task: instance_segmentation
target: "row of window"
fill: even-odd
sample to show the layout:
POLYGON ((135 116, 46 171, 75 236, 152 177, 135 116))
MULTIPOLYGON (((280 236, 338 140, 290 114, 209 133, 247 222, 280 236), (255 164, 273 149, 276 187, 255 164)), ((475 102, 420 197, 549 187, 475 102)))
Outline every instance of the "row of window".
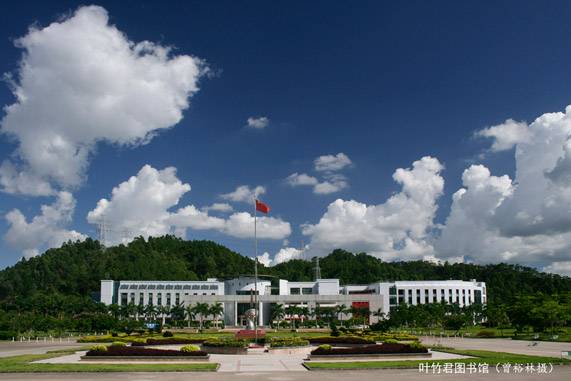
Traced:
POLYGON ((301 288, 297 287, 299 288, 290 288, 290 294, 293 295, 301 295, 299 294, 308 295, 313 294, 313 288, 309 287, 305 287, 301 288))
MULTIPOLYGON (((120 305, 126 305, 130 303, 135 304, 136 302, 136 297, 134 292, 130 293, 125 292, 120 294, 120 305)), ((170 306, 173 305, 172 300, 172 293, 161 294, 163 293, 156 293, 156 305, 160 306, 163 305, 163 295, 165 295, 166 306, 170 306)), ((155 301, 153 293, 147 293, 147 304, 153 305, 155 301)), ((180 304, 181 293, 174 293, 174 305, 180 304)), ((145 304, 144 299, 144 293, 139 293, 138 304, 143 305, 145 304)), ((189 293, 184 293, 185 298, 189 296, 189 293)), ((205 292, 200 295, 207 295, 209 294, 205 292)), ((194 297, 198 295, 198 293, 193 293, 194 297)), ((211 293, 210 295, 216 295, 216 293, 211 293)))
MULTIPOLYGON (((459 303, 462 299, 462 304, 466 305, 472 301, 472 289, 448 289, 448 296, 446 299, 446 289, 440 289, 440 296, 438 297, 438 289, 432 289, 432 302, 442 302, 455 303, 453 302, 459 303)), ((416 304, 421 304, 421 289, 407 289, 409 290, 402 289, 398 289, 398 302, 401 303, 408 302, 409 304, 413 304, 413 290, 416 298, 416 304)), ((390 293, 390 305, 397 305, 396 289, 393 291, 391 288, 390 293)), ((429 295, 430 293, 429 289, 424 289, 424 301, 429 303, 429 295)), ((478 293, 475 299, 478 299, 477 296, 482 294, 478 293)), ((474 300, 479 303, 481 300, 474 300)))
POLYGON ((157 284, 121 284, 119 288, 121 290, 125 290, 127 289, 132 290, 138 289, 140 290, 145 289, 152 290, 150 289, 163 290, 209 290, 218 290, 218 285, 208 285, 204 284, 200 285, 199 284, 187 285, 157 284))

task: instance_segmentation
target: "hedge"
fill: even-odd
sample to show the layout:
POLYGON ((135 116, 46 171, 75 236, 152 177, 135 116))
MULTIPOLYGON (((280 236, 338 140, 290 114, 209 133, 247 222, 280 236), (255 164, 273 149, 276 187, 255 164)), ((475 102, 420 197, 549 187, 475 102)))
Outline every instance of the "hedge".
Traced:
POLYGON ((370 339, 366 338, 351 336, 343 336, 335 337, 325 336, 323 337, 311 337, 306 339, 312 344, 376 344, 375 340, 370 339))
POLYGON ((421 346, 414 346, 406 344, 377 344, 371 345, 357 347, 343 348, 330 348, 328 349, 321 346, 311 352, 312 355, 342 355, 365 354, 388 354, 411 353, 428 353, 428 349, 421 346))
POLYGON ((175 356, 205 356, 208 354, 203 351, 191 351, 169 350, 149 348, 133 347, 109 346, 106 351, 90 349, 86 354, 86 356, 166 356, 170 357, 175 356))

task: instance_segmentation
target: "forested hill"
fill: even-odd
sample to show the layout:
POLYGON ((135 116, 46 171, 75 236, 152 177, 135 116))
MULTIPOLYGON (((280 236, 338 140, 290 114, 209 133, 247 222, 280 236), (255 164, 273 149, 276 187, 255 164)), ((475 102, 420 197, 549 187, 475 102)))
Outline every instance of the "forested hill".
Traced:
MULTIPOLYGON (((101 279, 158 280, 196 280, 211 277, 225 278, 252 273, 254 261, 211 241, 186 241, 170 236, 146 239, 137 239, 126 246, 122 245, 103 250, 98 242, 89 239, 83 242, 65 244, 61 248, 48 250, 45 254, 19 263, 0 272, 0 302, 13 301, 18 298, 27 298, 39 293, 56 293, 66 295, 87 296, 99 290, 101 279)), ((502 264, 491 265, 453 264, 438 265, 422 261, 404 262, 384 262, 374 257, 361 253, 356 255, 342 250, 336 250, 320 261, 322 278, 339 278, 342 284, 358 284, 378 281, 409 280, 476 279, 487 283, 489 300, 493 302, 508 302, 514 295, 540 292, 550 294, 571 290, 571 278, 538 272, 534 269, 522 266, 502 264)), ((260 273, 271 275, 290 280, 309 280, 313 278, 314 265, 308 261, 293 260, 267 269, 260 268, 260 273)))

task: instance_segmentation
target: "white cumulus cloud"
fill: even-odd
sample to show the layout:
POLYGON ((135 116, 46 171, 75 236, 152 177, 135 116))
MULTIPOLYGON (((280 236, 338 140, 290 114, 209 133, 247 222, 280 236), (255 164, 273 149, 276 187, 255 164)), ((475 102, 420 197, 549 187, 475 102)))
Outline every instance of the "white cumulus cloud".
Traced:
POLYGON ((434 225, 433 221, 437 208, 437 200, 443 193, 444 179, 440 176, 443 166, 436 158, 425 157, 414 162, 412 168, 398 168, 393 175, 393 179, 402 186, 402 190, 389 198, 385 203, 377 205, 368 205, 352 200, 338 199, 330 204, 318 223, 305 225, 302 229, 303 234, 311 237, 310 248, 312 254, 325 254, 336 248, 342 248, 356 252, 365 251, 373 255, 380 256, 386 259, 411 257, 416 258, 432 254, 433 249, 429 241, 430 236, 429 231, 434 225))
MULTIPOLYGON (((187 229, 196 230, 214 230, 238 238, 250 238, 254 236, 254 217, 248 212, 236 212, 225 218, 210 216, 206 210, 201 210, 193 205, 189 205, 178 208, 182 196, 190 191, 191 187, 176 177, 176 168, 168 167, 160 171, 146 164, 137 174, 114 188, 110 199, 103 198, 98 202, 96 207, 88 213, 87 219, 89 223, 98 224, 105 221, 112 233, 108 235, 109 244, 124 243, 129 241, 136 236, 157 236, 167 234, 175 234, 181 236, 185 236, 187 229)), ((275 217, 259 217, 257 221, 258 235, 259 239, 283 239, 291 234, 291 227, 289 223, 275 217)))
POLYGON ((342 153, 338 153, 337 155, 324 155, 319 157, 314 160, 314 167, 316 171, 338 171, 352 164, 352 162, 346 154, 342 153))
POLYGON ((37 255, 42 250, 54 247, 58 247, 64 242, 69 241, 84 240, 86 236, 74 230, 69 230, 66 228, 72 220, 72 215, 75 208, 75 200, 69 192, 62 191, 57 194, 57 199, 52 205, 41 205, 41 214, 35 216, 29 223, 20 210, 15 209, 7 213, 5 217, 10 227, 5 234, 4 238, 9 245, 16 249, 21 250, 24 256, 28 258, 37 255))
POLYGON ((257 257, 259 262, 263 264, 267 267, 274 266, 281 263, 287 262, 294 259, 302 259, 304 253, 308 246, 303 249, 299 249, 290 247, 281 248, 272 259, 268 251, 257 257))
POLYGON ((237 202, 253 203, 253 200, 259 196, 266 193, 266 189, 262 186, 258 186, 251 188, 246 185, 239 186, 232 192, 220 195, 221 199, 237 202))
POLYGON ((94 154, 96 143, 102 141, 130 147, 146 143, 161 130, 174 126, 182 119, 184 110, 189 107, 189 97, 198 90, 198 80, 207 69, 201 60, 187 55, 173 55, 170 48, 148 41, 134 42, 113 25, 109 25, 109 18, 105 9, 98 6, 79 7, 72 16, 44 27, 32 26, 26 35, 15 40, 16 46, 24 51, 20 63, 11 83, 16 102, 5 108, 6 115, 1 122, 1 132, 12 137, 17 143, 14 161, 6 161, 0 170, 0 182, 5 192, 38 195, 54 194, 48 183, 67 189, 77 187, 83 183, 90 156, 94 154))
POLYGON ((491 150, 495 152, 512 149, 516 144, 521 143, 528 142, 531 137, 527 124, 523 122, 517 122, 512 119, 508 119, 502 124, 493 126, 477 131, 475 135, 478 137, 492 138, 493 140, 491 150))
POLYGON ((520 125, 517 129, 526 129, 517 133, 525 138, 509 138, 512 143, 506 144, 505 136, 497 133, 491 147, 508 148, 510 144, 515 143, 515 156, 516 172, 513 180, 506 176, 493 176, 487 168, 481 165, 469 167, 463 174, 463 187, 455 193, 450 214, 443 229, 441 238, 436 242, 437 250, 442 257, 464 255, 477 262, 492 262, 505 261, 550 268, 549 263, 565 263, 570 260, 571 242, 571 170, 570 162, 571 143, 571 106, 563 112, 543 114, 528 126, 520 125))
POLYGON ((226 213, 232 212, 234 210, 232 206, 230 204, 226 203, 213 203, 212 205, 208 206, 202 208, 202 210, 206 212, 211 211, 226 213))

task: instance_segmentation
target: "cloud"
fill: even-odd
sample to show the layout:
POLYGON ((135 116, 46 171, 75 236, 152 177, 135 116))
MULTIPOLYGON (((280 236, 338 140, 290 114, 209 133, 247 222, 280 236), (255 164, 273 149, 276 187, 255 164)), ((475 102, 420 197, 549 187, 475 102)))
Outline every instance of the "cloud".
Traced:
POLYGON ((385 203, 377 205, 368 205, 352 200, 338 199, 330 204, 317 224, 307 224, 302 227, 303 234, 311 237, 310 248, 312 254, 323 255, 338 247, 357 252, 366 251, 373 255, 380 256, 386 259, 411 257, 416 258, 432 254, 429 231, 434 227, 433 221, 437 208, 437 200, 443 193, 444 179, 440 176, 443 166, 437 159, 427 156, 413 163, 412 168, 398 168, 393 175, 393 179, 402 186, 401 191, 390 197, 385 203))
POLYGON ((319 157, 314 160, 314 169, 317 171, 338 171, 352 164, 352 162, 346 154, 342 153, 338 153, 337 155, 324 155, 319 157))
POLYGON ((269 124, 270 120, 266 117, 249 117, 247 120, 247 126, 250 128, 261 130, 266 128, 269 124))
POLYGON ((261 186, 256 186, 255 188, 251 188, 246 185, 239 186, 232 192, 220 195, 221 198, 227 200, 235 202, 240 202, 253 203, 253 200, 259 196, 266 193, 265 187, 261 186))
POLYGON ((28 258, 39 254, 40 250, 55 247, 59 247, 63 243, 69 241, 84 240, 86 236, 74 230, 67 230, 66 227, 72 220, 72 216, 75 206, 75 201, 72 194, 63 191, 58 193, 56 201, 51 205, 41 205, 41 213, 28 222, 20 210, 15 209, 6 214, 5 218, 9 225, 9 228, 4 236, 5 241, 14 248, 22 251, 24 257, 28 258))
POLYGON ((0 182, 5 192, 44 195, 55 193, 47 183, 68 189, 78 187, 84 182, 90 157, 94 155, 97 142, 106 142, 127 147, 134 147, 149 142, 159 131, 172 127, 182 119, 184 110, 189 107, 189 97, 198 91, 198 79, 208 70, 202 60, 186 55, 173 55, 170 48, 147 41, 134 42, 109 22, 107 11, 99 6, 79 7, 72 16, 43 28, 32 26, 26 35, 16 40, 15 45, 24 51, 11 85, 16 102, 4 108, 7 115, 1 120, 1 132, 13 138, 17 145, 13 161, 4 162, 0 171, 0 182))
POLYGON ((345 176, 338 174, 329 174, 325 177, 329 180, 321 182, 315 177, 302 173, 300 174, 296 172, 287 177, 285 180, 288 185, 292 187, 307 186, 313 187, 313 193, 318 194, 328 194, 337 192, 348 187, 348 183, 345 176))
MULTIPOLYGON (((518 139, 515 145, 515 176, 513 180, 506 175, 499 177, 492 175, 489 169, 481 165, 468 167, 463 176, 463 187, 454 194, 451 210, 436 246, 439 256, 446 257, 462 254, 474 261, 483 263, 503 261, 538 266, 547 266, 551 263, 563 263, 569 261, 571 246, 571 189, 569 181, 571 174, 569 163, 571 128, 570 106, 564 112, 546 113, 535 120, 520 133, 526 139, 518 139)), ((499 144, 499 137, 492 144, 499 144)), ((502 143, 500 147, 509 146, 502 143)))
POLYGON ((319 183, 318 179, 312 176, 302 173, 300 174, 296 172, 290 175, 286 178, 286 183, 291 186, 293 187, 302 186, 314 186, 318 184, 319 183))
MULTIPOLYGON (((125 243, 137 236, 147 237, 168 234, 174 234, 185 237, 187 229, 196 230, 214 230, 238 238, 251 238, 254 234, 254 218, 250 213, 242 212, 235 213, 226 218, 210 216, 206 210, 201 210, 193 205, 184 206, 174 210, 179 205, 181 197, 191 190, 191 185, 182 182, 176 175, 176 169, 171 166, 160 171, 146 164, 137 174, 114 188, 110 199, 101 199, 93 210, 88 213, 87 217, 88 223, 97 224, 105 220, 113 234, 109 234, 109 244, 125 243)), ((258 235, 259 239, 283 239, 291 234, 291 227, 289 223, 277 218, 269 217, 259 217, 257 221, 258 235)))
POLYGON ((234 210, 232 206, 230 204, 226 203, 213 203, 212 205, 205 207, 201 209, 206 212, 213 211, 219 212, 226 213, 232 212, 234 210))
POLYGON ((281 263, 287 262, 294 259, 302 259, 304 253, 308 246, 304 249, 298 249, 291 247, 281 248, 275 255, 273 259, 271 258, 269 253, 267 252, 257 257, 259 262, 263 264, 267 267, 274 266, 281 263))
POLYGON ((491 147, 491 151, 496 152, 512 149, 516 144, 530 141, 531 136, 527 124, 523 122, 517 122, 512 119, 508 119, 502 124, 483 129, 476 132, 474 136, 494 139, 491 147))
POLYGON ((571 277, 571 261, 563 261, 559 262, 553 262, 553 263, 549 265, 544 267, 543 270, 545 272, 558 274, 571 277))

